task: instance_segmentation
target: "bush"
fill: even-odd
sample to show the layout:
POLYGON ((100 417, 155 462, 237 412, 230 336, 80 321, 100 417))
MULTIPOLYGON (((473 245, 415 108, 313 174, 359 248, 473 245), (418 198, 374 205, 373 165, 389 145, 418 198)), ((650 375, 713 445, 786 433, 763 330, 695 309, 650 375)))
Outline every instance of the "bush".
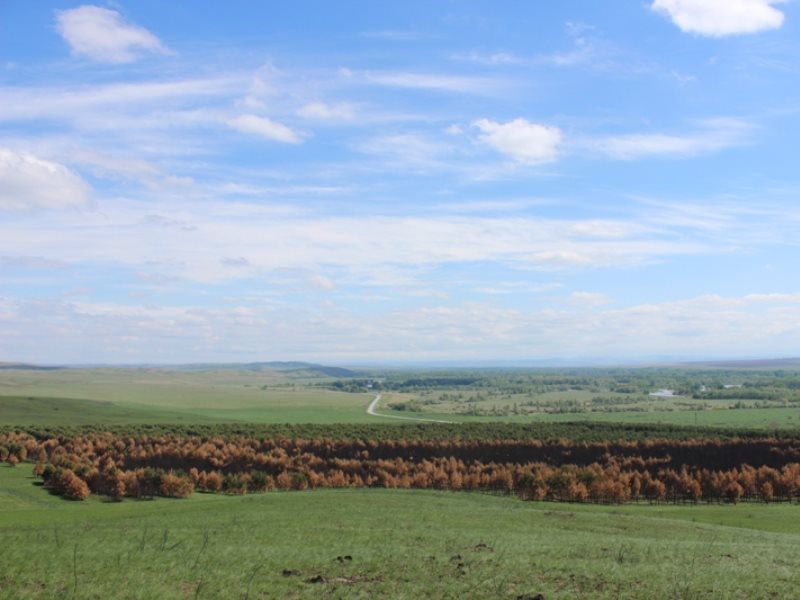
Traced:
POLYGON ((172 498, 187 498, 193 493, 194 487, 192 483, 188 478, 177 475, 172 472, 161 475, 161 482, 159 488, 160 495, 172 498))

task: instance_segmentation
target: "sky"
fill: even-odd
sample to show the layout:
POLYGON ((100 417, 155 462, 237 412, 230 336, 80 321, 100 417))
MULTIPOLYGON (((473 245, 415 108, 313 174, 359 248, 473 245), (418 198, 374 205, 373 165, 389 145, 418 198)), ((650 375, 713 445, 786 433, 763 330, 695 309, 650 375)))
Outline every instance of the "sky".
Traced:
POLYGON ((416 0, 401 2, 114 1, 91 3, 0 0, 0 360, 51 364, 295 360, 348 364, 369 362, 614 361, 799 356, 800 352, 800 167, 800 6, 796 0, 687 0, 523 2, 416 0))

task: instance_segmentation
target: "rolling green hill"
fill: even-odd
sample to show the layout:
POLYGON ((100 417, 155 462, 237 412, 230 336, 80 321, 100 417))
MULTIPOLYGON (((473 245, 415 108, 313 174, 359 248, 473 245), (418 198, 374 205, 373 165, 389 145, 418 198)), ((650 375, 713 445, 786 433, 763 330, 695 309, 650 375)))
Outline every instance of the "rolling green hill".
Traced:
POLYGON ((369 489, 280 492, 234 497, 199 493, 187 500, 105 502, 95 498, 81 504, 58 499, 36 486, 28 467, 0 467, 0 596, 19 598, 323 598, 532 598, 541 593, 546 598, 792 598, 800 586, 800 528, 796 505, 655 506, 641 505, 614 507, 524 502, 511 497, 482 494, 369 489))

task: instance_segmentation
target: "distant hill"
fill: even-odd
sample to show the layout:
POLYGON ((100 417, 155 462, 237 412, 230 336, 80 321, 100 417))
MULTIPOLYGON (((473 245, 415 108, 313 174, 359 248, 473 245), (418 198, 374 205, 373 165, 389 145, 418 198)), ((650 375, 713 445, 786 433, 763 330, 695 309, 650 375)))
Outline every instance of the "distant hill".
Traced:
POLYGON ((65 367, 53 366, 43 366, 25 363, 7 362, 0 362, 0 370, 21 370, 42 371, 57 370, 65 367))
POLYGON ((247 366, 254 370, 269 369, 287 372, 307 371, 333 377, 353 377, 359 375, 356 371, 340 367, 328 366, 312 363, 293 361, 274 361, 270 362, 259 362, 251 363, 247 366))
POLYGON ((800 368, 800 358, 781 358, 777 359, 767 359, 733 360, 708 361, 685 363, 694 366, 700 366, 720 368, 747 369, 791 369, 800 368))
POLYGON ((298 361, 270 361, 268 362, 234 363, 197 363, 178 365, 157 365, 151 364, 133 365, 106 365, 102 364, 90 365, 55 366, 43 366, 25 363, 11 362, 0 362, 0 370, 14 370, 45 371, 74 368, 87 369, 105 369, 109 368, 118 369, 152 369, 182 371, 244 370, 257 372, 262 371, 277 371, 283 373, 291 373, 297 375, 307 374, 331 377, 355 377, 360 375, 358 372, 345 368, 298 361))
POLYGON ((355 371, 344 368, 297 361, 269 361, 267 362, 235 363, 199 363, 161 367, 170 369, 188 371, 227 370, 272 371, 299 374, 305 373, 321 375, 332 377, 354 377, 360 375, 355 371))

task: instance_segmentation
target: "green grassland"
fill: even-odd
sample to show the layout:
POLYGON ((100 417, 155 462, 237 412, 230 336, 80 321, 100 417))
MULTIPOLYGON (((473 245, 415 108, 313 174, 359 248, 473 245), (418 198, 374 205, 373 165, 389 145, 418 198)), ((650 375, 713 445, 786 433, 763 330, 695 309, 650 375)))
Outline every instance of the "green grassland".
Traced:
MULTIPOLYGON (((417 403, 418 410, 392 410, 389 404, 401 402, 413 402, 420 399, 419 395, 404 393, 385 393, 380 412, 384 414, 424 419, 438 419, 465 422, 510 422, 517 423, 540 422, 548 423, 579 422, 597 422, 643 424, 667 424, 706 427, 750 428, 771 430, 800 428, 800 406, 761 408, 733 408, 725 403, 708 406, 709 402, 695 401, 696 409, 687 408, 692 404, 692 400, 682 399, 680 404, 673 400, 637 410, 614 410, 590 412, 542 412, 523 414, 505 414, 473 416, 451 412, 452 407, 438 404, 428 405, 417 403)), ((548 394, 550 400, 560 397, 571 400, 585 392, 548 394)))
POLYGON ((797 505, 669 506, 634 505, 615 507, 523 502, 511 497, 482 494, 392 490, 323 490, 229 497, 199 493, 187 500, 105 502, 95 497, 83 503, 65 501, 36 486, 27 466, 0 467, 0 598, 422 598, 517 598, 540 593, 549 598, 792 598, 800 586, 800 522, 797 505))
POLYGON ((365 393, 353 394, 308 387, 305 383, 274 372, 220 371, 186 372, 151 369, 69 369, 52 371, 0 371, 0 423, 10 425, 105 424, 245 422, 254 423, 298 423, 365 422, 377 419, 366 414, 365 408, 373 396, 365 393))
MULTIPOLYGON (((29 463, 14 468, 0 465, 0 598, 531 598, 540 593, 548 598, 793 598, 800 587, 800 506, 784 504, 603 506, 524 502, 512 497, 487 494, 375 489, 280 492, 241 496, 195 493, 190 499, 113 502, 92 496, 85 502, 70 502, 47 493, 32 476, 29 463)), ((477 423, 473 426, 421 424, 366 415, 366 409, 376 392, 357 385, 348 391, 331 389, 324 377, 242 369, 179 370, 102 368, 41 371, 0 370, 0 426, 100 426, 122 433, 144 426, 237 432, 239 428, 264 428, 264 434, 336 437, 336 428, 363 431, 364 437, 405 436, 451 436, 496 435, 481 429, 503 421, 561 437, 641 437, 648 423, 714 427, 788 431, 800 426, 800 406, 795 402, 758 403, 684 398, 653 399, 613 392, 592 380, 587 388, 504 395, 502 379, 488 389, 383 390, 380 411, 387 415, 477 423), (508 407, 532 400, 541 404, 525 414, 516 414, 508 407), (455 402, 438 398, 461 393, 482 397, 455 402), (611 405, 588 411, 597 395, 610 399, 611 405), (481 415, 463 415, 465 405, 480 408, 481 415), (397 403, 408 403, 404 411, 390 409, 397 403)))
MULTIPOLYGON (((36 425, 236 423, 356 423, 381 422, 380 418, 366 414, 366 408, 375 395, 367 390, 351 393, 327 389, 319 384, 326 379, 312 379, 276 371, 253 371, 230 369, 199 371, 148 369, 99 368, 44 371, 0 370, 0 425, 36 425)), ((598 410, 562 411, 559 407, 587 406, 598 392, 584 390, 550 391, 541 394, 505 396, 478 391, 466 392, 469 402, 431 401, 447 394, 454 397, 461 389, 413 392, 383 392, 380 412, 387 415, 466 422, 548 422, 589 421, 759 428, 770 430, 795 429, 800 425, 800 403, 762 407, 745 401, 744 408, 735 408, 736 401, 696 400, 689 398, 645 399, 638 403, 602 406, 598 410), (534 399, 547 409, 517 415, 508 408, 534 399), (391 409, 391 404, 409 403, 413 410, 397 411, 391 409), (465 406, 481 410, 479 415, 462 414, 465 406)), ((625 395, 605 392, 609 399, 631 402, 625 395)))

